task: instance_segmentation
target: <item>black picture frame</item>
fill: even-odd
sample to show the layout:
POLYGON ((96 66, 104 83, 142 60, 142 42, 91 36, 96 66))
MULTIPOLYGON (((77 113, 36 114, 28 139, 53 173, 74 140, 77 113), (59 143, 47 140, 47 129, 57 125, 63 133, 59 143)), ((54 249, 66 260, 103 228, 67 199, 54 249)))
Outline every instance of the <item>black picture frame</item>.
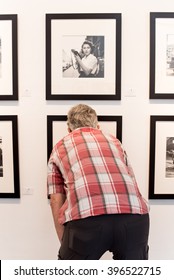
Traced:
POLYGON ((121 100, 121 13, 107 13, 87 14, 82 13, 80 14, 46 14, 46 100, 121 100), (67 53, 73 53, 69 51, 77 44, 80 36, 91 40, 96 44, 99 54, 100 54, 98 58, 101 71, 103 71, 101 77, 89 78, 83 78, 79 79, 74 77, 75 69, 74 71, 72 65, 70 58, 67 53), (69 77, 61 77, 65 73, 69 73, 69 77), (70 62, 64 62, 66 66, 63 66, 63 59, 70 62), (67 52, 65 50, 66 45, 69 48, 67 52), (66 43, 69 38, 71 43, 66 43), (69 71, 63 71, 64 68, 69 71))
POLYGON ((174 73, 174 41, 173 43, 174 34, 173 30, 174 26, 174 12, 151 12, 150 15, 150 90, 149 88, 150 94, 150 99, 174 99, 174 91, 173 87, 174 73))
POLYGON ((18 100, 18 54, 17 31, 17 14, 3 14, 5 15, 0 15, 0 101, 5 100, 5 101, 10 100, 18 100), (7 81, 7 77, 8 75, 8 79, 7 81))
POLYGON ((4 115, 0 115, 0 149, 1 153, 0 158, 0 198, 20 198, 20 189, 19 168, 19 159, 18 136, 18 119, 17 115, 10 115, 6 116, 4 115))
POLYGON ((174 157, 171 152, 174 148, 174 116, 150 116, 150 151, 149 174, 149 199, 174 199, 174 188, 173 190, 174 182, 174 157), (173 137, 171 136, 173 132, 173 137))
MULTIPOLYGON (((47 160, 48 160, 52 151, 54 145, 53 136, 54 131, 53 124, 55 122, 63 122, 66 126, 67 116, 65 115, 48 115, 47 118, 47 160)), ((100 125, 100 122, 115 122, 116 124, 116 128, 115 135, 122 143, 122 116, 105 116, 100 115, 99 114, 98 119, 100 125)), ((61 139, 62 136, 60 136, 60 138, 58 137, 57 141, 61 139)), ((66 131, 66 127, 65 125, 65 129, 66 131)), ((62 129, 61 132, 62 134, 62 129)), ((67 132, 68 134, 68 131, 67 132)))

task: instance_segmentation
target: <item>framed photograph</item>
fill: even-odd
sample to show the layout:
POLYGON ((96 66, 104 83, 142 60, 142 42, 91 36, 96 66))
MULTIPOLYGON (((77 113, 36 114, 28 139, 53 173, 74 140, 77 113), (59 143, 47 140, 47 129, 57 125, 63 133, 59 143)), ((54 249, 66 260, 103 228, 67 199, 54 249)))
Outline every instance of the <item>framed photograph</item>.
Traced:
POLYGON ((17 51, 17 15, 0 15, 0 100, 18 100, 18 72, 17 51))
POLYGON ((13 115, 14 116, 0 116, 0 198, 19 198, 20 196, 20 192, 19 171, 19 167, 18 144, 18 121, 17 116, 13 115))
POLYGON ((168 13, 164 12, 156 13, 152 12, 154 13, 150 13, 150 99, 174 99, 174 40, 174 13, 168 13))
MULTIPOLYGON (((47 116, 47 159, 49 159, 51 153, 53 148, 56 144, 61 139, 68 134, 67 127, 67 116, 63 115, 60 116, 54 115, 50 116, 47 116)), ((122 140, 122 116, 98 116, 98 120, 100 125, 100 130, 101 128, 104 132, 109 133, 116 136, 121 142, 122 140)))
POLYGON ((117 13, 91 14, 80 14, 46 14, 46 100, 121 100, 121 14, 117 13))
POLYGON ((150 123, 150 157, 149 180, 149 199, 174 199, 174 116, 151 116, 150 123))

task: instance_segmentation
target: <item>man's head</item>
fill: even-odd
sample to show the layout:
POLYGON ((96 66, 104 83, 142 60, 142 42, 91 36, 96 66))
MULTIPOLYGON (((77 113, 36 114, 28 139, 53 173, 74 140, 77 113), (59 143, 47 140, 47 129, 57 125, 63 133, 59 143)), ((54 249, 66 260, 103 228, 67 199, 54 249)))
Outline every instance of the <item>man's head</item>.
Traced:
POLYGON ((83 104, 78 104, 70 109, 67 116, 67 123, 69 131, 73 131, 75 129, 82 127, 88 127, 99 128, 98 123, 97 115, 94 109, 93 110, 90 106, 83 104))

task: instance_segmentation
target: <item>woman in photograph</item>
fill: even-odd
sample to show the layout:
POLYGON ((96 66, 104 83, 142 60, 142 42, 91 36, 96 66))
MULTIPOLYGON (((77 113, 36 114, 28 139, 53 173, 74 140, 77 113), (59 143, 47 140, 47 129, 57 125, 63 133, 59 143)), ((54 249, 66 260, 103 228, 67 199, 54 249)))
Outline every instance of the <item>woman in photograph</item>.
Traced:
POLYGON ((99 65, 98 60, 94 54, 93 55, 94 50, 94 46, 92 42, 87 40, 85 40, 82 45, 81 50, 82 58, 81 56, 77 51, 73 49, 71 50, 73 53, 75 57, 79 67, 78 67, 80 75, 79 74, 79 78, 85 78, 89 77, 91 78, 93 77, 97 77, 97 75, 99 72, 99 65))

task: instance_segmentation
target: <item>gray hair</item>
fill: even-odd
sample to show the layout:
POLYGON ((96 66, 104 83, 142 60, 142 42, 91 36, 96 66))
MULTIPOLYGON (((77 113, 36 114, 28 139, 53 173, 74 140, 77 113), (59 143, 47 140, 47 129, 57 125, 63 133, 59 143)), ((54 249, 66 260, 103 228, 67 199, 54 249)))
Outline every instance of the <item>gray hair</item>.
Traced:
POLYGON ((96 114, 95 110, 90 107, 90 106, 83 104, 78 104, 70 109, 67 116, 67 124, 70 130, 72 131, 75 129, 82 127, 90 127, 97 128, 98 122, 97 114, 96 114))

